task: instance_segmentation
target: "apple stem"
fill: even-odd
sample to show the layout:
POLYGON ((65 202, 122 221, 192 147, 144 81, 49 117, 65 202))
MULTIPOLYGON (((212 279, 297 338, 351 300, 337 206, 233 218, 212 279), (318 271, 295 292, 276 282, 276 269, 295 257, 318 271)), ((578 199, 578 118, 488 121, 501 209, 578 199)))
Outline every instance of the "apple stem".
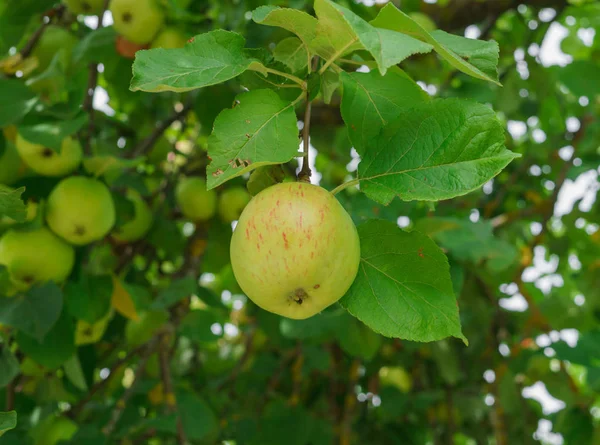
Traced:
POLYGON ((358 185, 360 181, 358 178, 356 178, 339 185, 330 192, 334 195, 347 188, 353 186, 358 185))

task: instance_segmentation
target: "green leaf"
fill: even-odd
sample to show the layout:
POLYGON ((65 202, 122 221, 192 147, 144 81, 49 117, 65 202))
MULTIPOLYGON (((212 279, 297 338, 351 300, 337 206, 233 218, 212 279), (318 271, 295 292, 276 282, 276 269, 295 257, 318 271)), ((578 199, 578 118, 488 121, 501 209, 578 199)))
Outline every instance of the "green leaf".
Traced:
POLYGON ((565 85, 574 95, 592 97, 600 95, 600 86, 598 80, 600 77, 600 63, 589 60, 583 61, 575 61, 563 67, 552 67, 561 83, 565 85))
POLYGON ((43 120, 31 125, 29 124, 19 125, 18 130, 22 137, 30 142, 43 145, 52 149, 60 153, 62 141, 68 136, 72 135, 80 130, 88 121, 88 114, 82 114, 71 120, 65 120, 55 121, 43 120))
POLYGON ((477 44, 466 42, 464 38, 451 36, 441 31, 436 31, 431 34, 409 16, 398 9, 391 3, 383 7, 375 19, 370 23, 375 27, 392 30, 407 34, 420 39, 432 45, 436 52, 457 69, 469 75, 498 84, 496 68, 498 60, 498 45, 494 42, 481 43, 477 44), (468 62, 463 57, 469 58, 468 62))
POLYGON ((262 65, 256 59, 248 57, 244 51, 245 39, 240 34, 223 30, 215 30, 210 32, 202 34, 196 36, 182 48, 170 49, 156 49, 137 51, 133 67, 133 76, 130 87, 131 91, 143 91, 152 92, 169 91, 182 92, 217 84, 233 78, 241 74, 248 69, 261 70, 262 65))
MULTIPOLYGON (((310 47, 310 43, 314 39, 316 34, 317 20, 312 16, 302 11, 288 8, 281 8, 273 6, 262 6, 252 11, 252 18, 255 22, 263 25, 280 27, 289 31, 297 35, 299 39, 303 42, 305 49, 310 47)), ((308 64, 309 56, 305 56, 308 64)))
POLYGON ((490 108, 481 104, 453 99, 438 99, 401 112, 397 118, 382 129, 381 133, 369 145, 359 166, 358 173, 362 190, 372 199, 386 205, 397 195, 404 201, 416 200, 441 200, 463 195, 478 188, 501 171, 511 160, 519 156, 504 148, 504 128, 490 108))
POLYGON ((75 327, 72 320, 65 310, 62 315, 43 339, 43 341, 39 341, 22 332, 17 333, 16 340, 22 352, 41 365, 51 369, 55 369, 59 367, 71 357, 76 351, 74 335, 75 327))
POLYGON ((88 275, 83 275, 79 282, 70 281, 65 287, 65 295, 66 305, 70 314, 77 319, 92 324, 104 318, 110 309, 113 290, 113 281, 111 275, 102 275, 98 276, 88 275))
POLYGON ((207 440, 207 443, 213 443, 217 440, 215 436, 218 432, 219 427, 217 419, 214 413, 208 404, 202 399, 192 393, 183 391, 177 393, 176 397, 177 401, 178 410, 180 414, 183 427, 189 439, 196 441, 204 439, 213 438, 214 440, 207 440))
POLYGON ((65 362, 63 367, 65 372, 65 375, 74 386, 82 391, 88 391, 88 385, 87 385, 80 360, 76 353, 74 355, 65 362))
POLYGON ((9 48, 18 44, 28 25, 34 20, 36 15, 48 10, 55 2, 55 0, 24 0, 22 1, 14 1, 2 2, 2 7, 0 7, 0 53, 4 54, 9 48))
POLYGON ((127 169, 136 167, 144 161, 144 157, 139 157, 132 159, 124 159, 124 158, 111 155, 97 155, 84 159, 83 164, 86 171, 93 176, 97 177, 117 171, 123 171, 127 169))
POLYGON ((9 384, 19 373, 20 369, 18 360, 10 350, 8 344, 4 343, 0 350, 0 388, 3 388, 9 384))
POLYGON ((361 263, 357 277, 346 295, 340 300, 340 304, 374 331, 386 336, 416 341, 433 341, 452 336, 467 341, 461 331, 458 309, 452 286, 447 259, 439 248, 426 236, 418 232, 405 232, 392 222, 380 220, 371 220, 357 227, 361 243, 361 263))
POLYGON ((198 287, 196 280, 192 277, 188 277, 186 278, 182 278, 171 282, 167 288, 159 292, 157 299, 152 303, 151 308, 154 309, 162 309, 167 308, 182 299, 197 293, 198 287))
POLYGON ((253 90, 236 96, 237 105, 233 108, 222 111, 215 121, 213 131, 208 142, 208 152, 212 160, 208 168, 208 189, 212 189, 228 180, 265 165, 284 163, 289 161, 298 155, 299 144, 297 122, 293 103, 283 101, 273 90, 253 90))
POLYGON ((17 424, 17 415, 16 411, 11 411, 7 412, 0 412, 0 437, 7 431, 15 428, 17 424))
POLYGON ((181 334, 189 338, 194 341, 201 342, 215 342, 222 336, 215 335, 211 330, 211 326, 215 323, 224 323, 227 321, 225 317, 219 316, 217 311, 209 310, 192 310, 184 318, 181 323, 180 330, 181 334))
POLYGON ((357 152, 363 156, 369 142, 378 135, 382 128, 399 116, 402 110, 422 102, 429 100, 428 94, 400 69, 394 68, 382 77, 376 72, 372 71, 368 73, 344 73, 340 75, 343 87, 341 110, 342 116, 348 128, 348 134, 357 152))
POLYGON ((113 27, 103 27, 89 33, 82 39, 78 43, 73 49, 72 56, 72 61, 73 65, 86 62, 89 63, 93 62, 98 63, 108 59, 114 51, 117 34, 113 27))
POLYGON ((311 44, 315 52, 329 62, 337 59, 345 54, 361 49, 366 49, 374 58, 382 75, 384 75, 389 67, 397 64, 411 55, 419 53, 426 53, 432 50, 432 46, 407 35, 385 29, 380 29, 373 26, 348 9, 328 0, 315 0, 315 11, 319 20, 316 30, 316 37, 311 44))
POLYGON ((269 166, 261 167, 253 171, 246 185, 250 194, 254 196, 264 189, 283 181, 285 174, 281 166, 279 165, 271 165, 269 166))
POLYGON ((340 75, 336 72, 330 69, 329 69, 320 76, 320 89, 323 97, 323 101, 327 104, 331 103, 332 96, 339 87, 340 85, 340 75))
POLYGON ((26 188, 12 189, 0 184, 0 217, 8 217, 18 222, 24 222, 27 215, 27 208, 21 197, 26 188))
POLYGON ((59 287, 51 281, 41 286, 37 286, 32 288, 25 293, 9 298, 0 298, 0 323, 9 326, 13 327, 39 340, 43 339, 44 337, 55 324, 59 318, 63 305, 63 296, 59 287))
POLYGON ((306 48, 300 39, 296 37, 290 37, 280 41, 274 49, 273 52, 273 56, 275 60, 284 64, 294 73, 307 69, 308 63, 306 48))
POLYGON ((10 104, 10 106, 4 106, 0 107, 0 127, 19 122, 33 107, 37 101, 37 96, 30 90, 26 87, 22 81, 10 79, 0 79, 0 96, 4 104, 10 104))
POLYGON ((357 319, 346 314, 340 321, 335 328, 335 332, 337 340, 344 351, 351 356, 360 358, 364 360, 369 361, 375 357, 382 343, 382 337, 357 319))

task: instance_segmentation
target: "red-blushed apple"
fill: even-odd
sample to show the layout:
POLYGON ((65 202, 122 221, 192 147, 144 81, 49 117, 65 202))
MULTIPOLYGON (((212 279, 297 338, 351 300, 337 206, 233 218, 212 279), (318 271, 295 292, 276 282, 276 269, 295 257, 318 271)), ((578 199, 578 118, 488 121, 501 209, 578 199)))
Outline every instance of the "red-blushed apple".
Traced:
POLYGON ((265 310, 294 319, 303 319, 313 316, 340 299, 347 291, 356 277, 360 260, 360 245, 356 228, 350 216, 332 194, 324 189, 310 184, 295 182, 275 185, 262 191, 247 205, 240 218, 233 234, 230 249, 233 272, 241 288, 252 301, 265 310))
POLYGON ((113 26, 116 31, 130 41, 134 43, 143 45, 151 42, 163 24, 164 20, 164 13, 157 0, 111 0, 110 7, 114 22, 113 26))

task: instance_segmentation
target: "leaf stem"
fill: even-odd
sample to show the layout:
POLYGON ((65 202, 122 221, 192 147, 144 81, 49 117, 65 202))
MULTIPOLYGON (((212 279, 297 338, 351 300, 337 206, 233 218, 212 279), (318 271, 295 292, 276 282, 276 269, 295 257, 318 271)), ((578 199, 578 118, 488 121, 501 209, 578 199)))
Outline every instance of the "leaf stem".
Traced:
POLYGON ((264 71, 268 73, 274 74, 288 79, 291 80, 296 83, 305 91, 307 90, 307 85, 305 81, 293 75, 277 70, 266 67, 264 67, 264 71))
POLYGON ((341 191, 349 187, 359 184, 360 180, 357 178, 355 178, 340 185, 335 188, 330 192, 334 195, 335 195, 341 191))
POLYGON ((321 75, 328 69, 344 52, 355 43, 357 39, 353 39, 346 45, 341 49, 338 51, 320 68, 319 73, 321 75))

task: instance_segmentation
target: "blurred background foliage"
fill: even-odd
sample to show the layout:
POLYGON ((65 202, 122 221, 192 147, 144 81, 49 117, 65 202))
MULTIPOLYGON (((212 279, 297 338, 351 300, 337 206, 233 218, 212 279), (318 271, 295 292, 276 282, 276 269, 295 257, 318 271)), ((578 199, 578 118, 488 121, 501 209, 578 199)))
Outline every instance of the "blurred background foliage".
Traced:
MULTIPOLYGON (((207 164, 206 145, 215 117, 246 86, 261 80, 254 72, 186 98, 174 93, 148 94, 129 92, 132 60, 106 14, 104 27, 98 27, 97 16, 76 16, 51 0, 0 1, 0 53, 4 55, 0 80, 1 182, 26 189, 23 198, 41 205, 58 179, 32 175, 11 153, 15 122, 24 116, 29 125, 64 122, 77 126, 82 102, 94 116, 79 125, 83 148, 93 147, 94 158, 84 166, 88 172, 102 171, 116 196, 135 189, 151 206, 154 222, 146 238, 124 245, 108 238, 77 250, 73 284, 91 289, 87 294, 65 286, 65 310, 42 344, 13 336, 10 327, 3 327, 0 357, 0 393, 19 416, 17 427, 0 437, 2 445, 106 444, 179 444, 183 435, 191 443, 241 445, 416 444, 550 444, 589 445, 600 443, 600 209, 597 203, 600 144, 600 2, 588 0, 440 0, 392 2, 427 27, 500 43, 499 87, 460 74, 433 53, 411 58, 401 65, 433 97, 469 97, 492 106, 506 125, 507 148, 522 155, 478 192, 433 204, 396 201, 383 208, 350 188, 337 195, 356 223, 374 217, 397 221, 400 226, 429 234, 447 252, 468 347, 454 339, 425 344, 381 337, 335 306, 308 321, 287 320, 258 309, 242 294, 233 277, 229 260, 230 223, 219 216, 195 228, 177 209, 173 186, 180 175, 202 174, 207 164), (69 32, 75 46, 39 52, 37 68, 18 58, 44 19, 69 32), (86 88, 97 83, 93 103, 85 98, 86 88), (104 300, 91 316, 81 308, 104 300), (98 79, 91 79, 89 64, 99 67, 98 79), (31 95, 14 102, 24 87, 31 95)), ((312 2, 303 0, 161 0, 167 24, 188 37, 217 28, 243 32, 248 46, 269 49, 289 34, 281 29, 260 26, 250 20, 250 11, 266 3, 311 11, 312 2)), ((313 106, 311 141, 315 155, 313 179, 329 190, 347 180, 358 163, 339 112, 339 94, 334 94, 330 105, 318 99, 313 106)), ((338 1, 366 19, 372 19, 385 2, 338 1)), ((132 218, 132 202, 117 199, 117 226, 132 218)), ((55 299, 47 298, 26 316, 51 312, 55 299)), ((295 163, 268 174, 293 177, 295 163)), ((240 177, 217 190, 219 195, 246 182, 240 177)), ((2 221, 4 231, 15 222, 2 221)), ((41 224, 35 216, 27 225, 41 224)))

